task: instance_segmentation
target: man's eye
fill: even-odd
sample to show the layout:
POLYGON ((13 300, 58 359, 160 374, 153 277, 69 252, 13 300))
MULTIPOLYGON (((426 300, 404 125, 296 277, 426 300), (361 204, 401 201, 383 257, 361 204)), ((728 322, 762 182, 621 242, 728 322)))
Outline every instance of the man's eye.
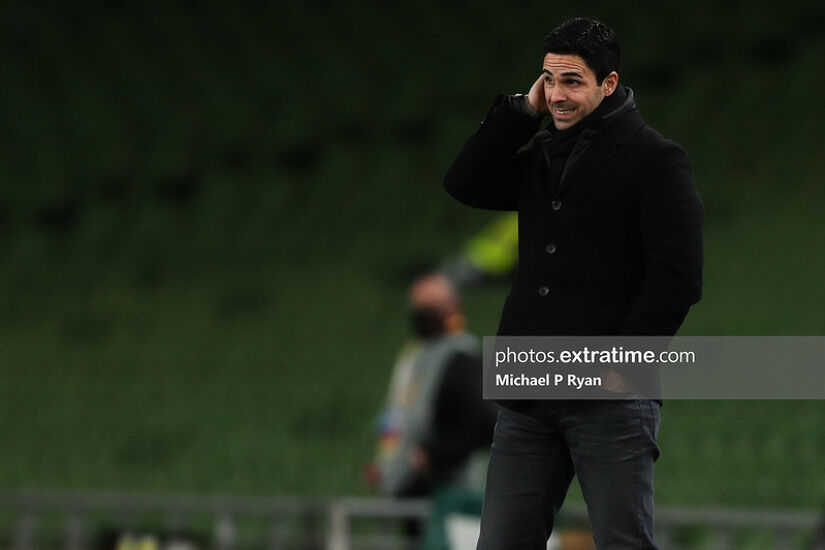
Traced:
POLYGON ((545 76, 544 81, 545 83, 550 84, 552 83, 552 79, 548 76, 545 76))
POLYGON ((568 80, 568 85, 574 87, 579 85, 581 83, 578 81, 574 80, 570 80, 569 82, 568 80))

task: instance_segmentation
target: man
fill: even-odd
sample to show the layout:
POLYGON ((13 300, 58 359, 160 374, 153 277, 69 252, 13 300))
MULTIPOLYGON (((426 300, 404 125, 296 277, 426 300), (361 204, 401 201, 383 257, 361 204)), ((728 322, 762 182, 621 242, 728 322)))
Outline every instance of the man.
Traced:
MULTIPOLYGON (((473 207, 519 211, 519 267, 501 316, 498 335, 674 335, 691 305, 700 299, 702 258, 701 227, 704 212, 693 182, 689 160, 683 150, 644 124, 636 108, 633 92, 619 83, 620 48, 614 32, 600 21, 573 18, 552 31, 545 37, 541 74, 526 95, 499 96, 478 131, 467 142, 445 176, 445 187, 452 196, 473 207), (540 120, 549 115, 552 123, 539 132, 540 120)), ((653 532, 653 464, 658 456, 659 401, 634 399, 596 401, 509 401, 499 413, 490 460, 478 549, 543 549, 574 473, 579 477, 598 549, 656 548, 653 532)))
POLYGON ((368 483, 375 485, 386 495, 402 497, 418 497, 431 495, 435 489, 447 484, 467 484, 474 451, 488 448, 491 441, 496 412, 493 404, 482 399, 482 375, 477 338, 464 331, 465 323, 460 296, 450 281, 443 275, 429 274, 417 279, 411 287, 409 297, 413 329, 417 338, 403 349, 395 365, 385 407, 379 418, 379 452, 375 464, 368 473, 368 483))

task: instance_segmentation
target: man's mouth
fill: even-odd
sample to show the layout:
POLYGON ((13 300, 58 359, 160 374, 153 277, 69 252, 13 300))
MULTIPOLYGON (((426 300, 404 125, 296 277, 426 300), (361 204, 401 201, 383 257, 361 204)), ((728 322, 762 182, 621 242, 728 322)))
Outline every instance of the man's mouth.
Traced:
POLYGON ((570 115, 575 109, 575 107, 569 107, 563 108, 557 107, 553 107, 554 116, 561 117, 566 117, 570 115))

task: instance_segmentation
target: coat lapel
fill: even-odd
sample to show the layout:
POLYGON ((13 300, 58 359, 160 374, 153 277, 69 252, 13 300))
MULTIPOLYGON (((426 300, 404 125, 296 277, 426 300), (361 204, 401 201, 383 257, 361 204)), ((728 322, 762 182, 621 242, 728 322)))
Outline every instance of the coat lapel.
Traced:
POLYGON ((643 124, 641 118, 635 108, 635 101, 633 91, 627 87, 627 96, 622 106, 605 116, 600 127, 584 129, 566 164, 560 179, 559 192, 565 191, 580 181, 590 173, 616 155, 643 124))
POLYGON ((642 126, 642 120, 637 116, 633 116, 629 113, 624 120, 617 121, 604 130, 584 129, 567 162, 560 179, 560 192, 565 191, 580 181, 593 171, 614 157, 630 139, 635 132, 642 126))

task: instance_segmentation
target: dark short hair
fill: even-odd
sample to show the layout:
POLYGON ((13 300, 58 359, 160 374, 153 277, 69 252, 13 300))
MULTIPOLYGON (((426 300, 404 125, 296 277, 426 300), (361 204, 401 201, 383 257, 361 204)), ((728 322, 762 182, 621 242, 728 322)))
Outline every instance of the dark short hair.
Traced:
POLYGON ((615 32, 608 26, 600 21, 587 18, 575 18, 564 22, 547 34, 544 39, 544 52, 565 55, 576 55, 582 58, 590 69, 595 73, 597 83, 601 84, 608 74, 619 70, 621 59, 621 51, 615 32))

